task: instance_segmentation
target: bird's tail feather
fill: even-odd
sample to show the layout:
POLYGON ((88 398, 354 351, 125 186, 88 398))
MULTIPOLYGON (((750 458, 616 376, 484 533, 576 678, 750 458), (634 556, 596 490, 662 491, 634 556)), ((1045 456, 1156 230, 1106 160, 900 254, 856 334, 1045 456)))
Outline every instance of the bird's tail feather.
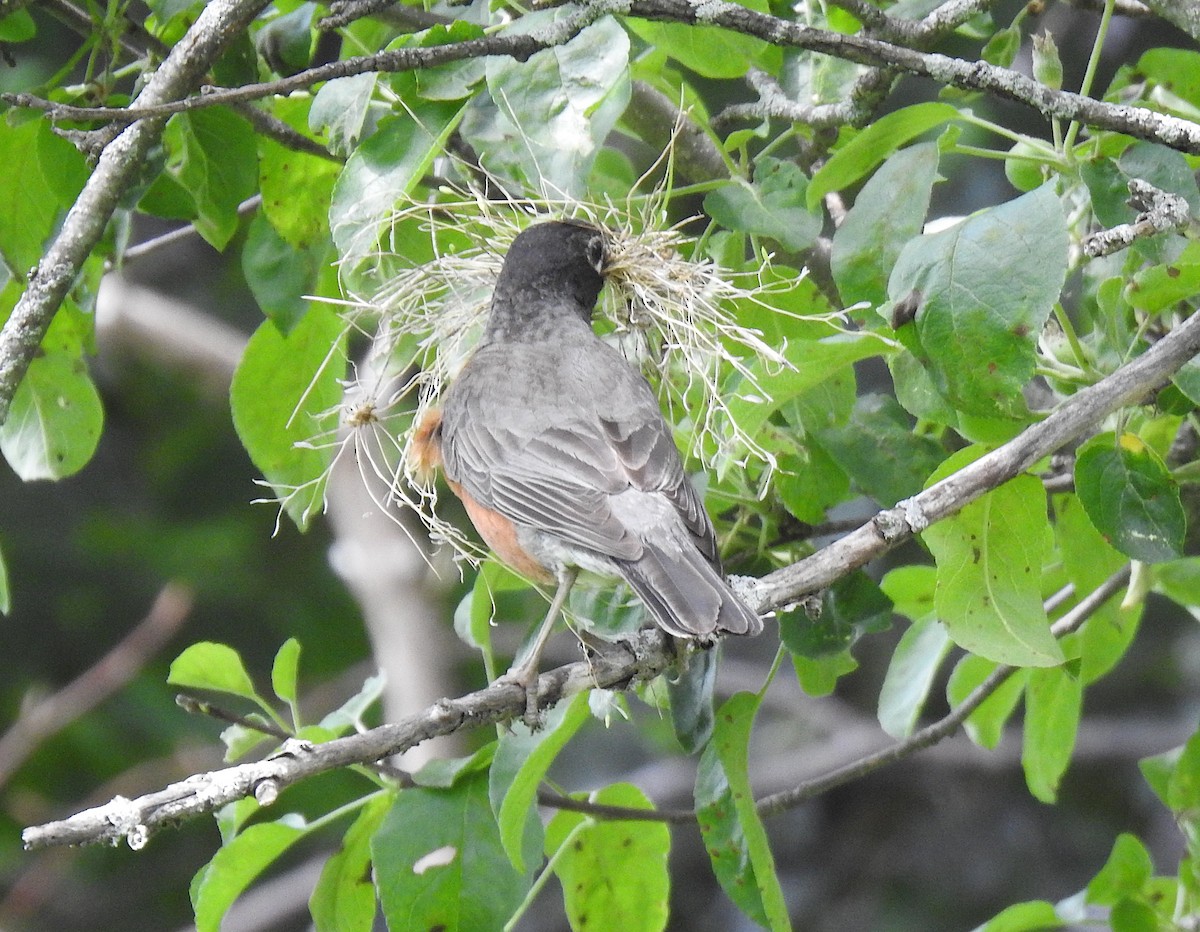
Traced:
POLYGON ((717 570, 693 547, 666 549, 645 540, 643 554, 637 561, 619 561, 623 576, 647 606, 662 628, 672 635, 688 638, 706 637, 722 633, 756 635, 762 631, 762 620, 733 592, 717 570))

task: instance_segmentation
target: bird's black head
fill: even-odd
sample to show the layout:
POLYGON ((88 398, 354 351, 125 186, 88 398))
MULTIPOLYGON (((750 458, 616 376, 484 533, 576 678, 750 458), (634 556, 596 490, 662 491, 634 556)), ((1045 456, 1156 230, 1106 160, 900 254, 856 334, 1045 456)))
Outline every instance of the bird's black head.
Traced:
POLYGON ((533 225, 517 236, 507 254, 496 285, 487 335, 497 338, 533 336, 563 316, 580 318, 588 323, 604 283, 606 248, 603 231, 593 225, 576 221, 550 221, 533 225))

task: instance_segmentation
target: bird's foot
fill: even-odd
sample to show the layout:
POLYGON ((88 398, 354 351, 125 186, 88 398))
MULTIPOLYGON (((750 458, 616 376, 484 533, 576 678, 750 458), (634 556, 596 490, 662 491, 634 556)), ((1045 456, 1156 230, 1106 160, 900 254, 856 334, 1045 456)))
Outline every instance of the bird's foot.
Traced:
POLYGON ((523 689, 525 697, 525 709, 522 719, 531 732, 539 729, 543 723, 543 718, 539 708, 539 673, 536 662, 532 664, 527 662, 515 665, 505 674, 497 678, 495 683, 517 685, 523 689))

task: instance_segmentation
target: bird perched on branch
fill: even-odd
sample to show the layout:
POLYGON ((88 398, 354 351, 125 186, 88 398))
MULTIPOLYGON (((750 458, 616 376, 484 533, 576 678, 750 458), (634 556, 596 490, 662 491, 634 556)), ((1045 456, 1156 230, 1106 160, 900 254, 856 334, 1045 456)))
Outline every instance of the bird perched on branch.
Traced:
POLYGON ((763 622, 730 588, 721 571, 714 530, 700 498, 686 477, 672 434, 646 378, 592 331, 592 314, 606 278, 606 239, 598 227, 572 220, 534 224, 515 238, 500 271, 482 341, 445 394, 442 409, 427 416, 414 434, 413 455, 420 470, 442 466, 448 485, 460 497, 476 529, 500 559, 532 581, 558 584, 550 608, 526 661, 507 675, 526 688, 528 719, 536 721, 538 656, 580 570, 626 579, 661 628, 675 637, 708 640, 720 634, 758 635, 763 622))

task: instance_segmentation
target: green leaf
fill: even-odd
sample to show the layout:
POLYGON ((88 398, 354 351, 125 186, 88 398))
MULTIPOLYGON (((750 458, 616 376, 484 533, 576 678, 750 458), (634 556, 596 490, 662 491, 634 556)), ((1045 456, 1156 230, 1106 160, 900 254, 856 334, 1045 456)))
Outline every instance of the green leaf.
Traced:
POLYGON ((803 447, 796 448, 790 436, 781 434, 780 439, 784 446, 793 448, 797 452, 777 455, 777 468, 772 478, 774 492, 785 507, 800 521, 816 524, 824 520, 827 510, 849 498, 850 482, 846 473, 814 437, 806 441, 803 447))
POLYGON ((549 768, 558 754, 589 717, 587 693, 578 693, 565 706, 558 706, 547 715, 542 728, 532 734, 524 724, 514 724, 511 731, 500 738, 494 760, 490 769, 489 792, 504 848, 517 871, 525 874, 527 867, 523 860, 526 840, 525 836, 531 815, 535 817, 537 792, 549 768))
POLYGON ((921 714, 941 663, 947 655, 952 643, 943 625, 933 616, 915 620, 898 642, 881 688, 878 705, 878 719, 885 732, 898 740, 911 734, 921 714))
MULTIPOLYGON (((515 871, 505 853, 489 802, 487 773, 474 771, 447 789, 414 788, 401 791, 371 842, 374 874, 385 918, 390 929, 440 929, 446 932, 471 932, 500 929, 521 904, 532 879, 515 871)), ((541 846, 527 851, 525 857, 532 862, 541 846)))
MULTIPOLYGON (((664 52, 680 64, 706 78, 723 79, 742 79, 750 66, 777 74, 782 63, 782 54, 780 50, 759 39, 731 32, 718 27, 677 23, 654 22, 630 17, 625 20, 630 30, 651 46, 664 52)), ((741 5, 761 13, 771 13, 767 0, 747 0, 741 5)))
POLYGON ((1139 839, 1128 833, 1123 833, 1117 838, 1107 862, 1087 886, 1087 902, 1098 906, 1112 906, 1124 898, 1140 894, 1153 875, 1153 864, 1149 853, 1139 839))
POLYGON ((1021 46, 1022 40, 1022 33, 1020 27, 1015 24, 995 32, 985 44, 981 54, 982 59, 991 64, 1006 68, 1011 66, 1021 46))
POLYGON ((1169 806, 1168 798, 1170 781, 1182 753, 1183 747, 1177 747, 1162 753, 1138 760, 1139 769, 1147 784, 1164 806, 1169 806))
POLYGON ((333 154, 348 158, 364 136, 369 135, 373 127, 373 121, 369 121, 371 101, 379 75, 373 71, 329 81, 322 85, 312 102, 308 116, 309 128, 314 133, 327 135, 327 147, 333 154))
POLYGON ((1070 761, 1076 738, 1082 706, 1082 684, 1080 679, 1065 667, 1030 670, 1025 695, 1025 721, 1022 763, 1030 792, 1042 802, 1053 803, 1056 799, 1059 782, 1070 761))
POLYGON ((751 367, 753 382, 745 380, 728 404, 730 415, 747 434, 754 437, 780 407, 856 362, 886 352, 888 346, 870 333, 863 332, 854 334, 843 334, 816 340, 797 340, 790 343, 783 352, 790 366, 781 367, 773 363, 758 363, 751 367))
MULTIPOLYGON (((968 736, 975 744, 988 749, 994 749, 1002 736, 1004 726, 1014 711, 1023 693, 1027 675, 1025 671, 1019 671, 1012 675, 971 713, 964 726, 968 736)), ((969 655, 962 658, 955 667, 947 685, 947 698, 952 707, 959 705, 995 670, 997 664, 980 657, 969 655)))
POLYGON ((231 762, 238 760, 269 740, 275 740, 261 728, 254 727, 260 725, 275 729, 279 725, 270 717, 256 712, 252 712, 245 716, 246 724, 233 724, 222 730, 220 737, 225 749, 224 761, 231 762))
POLYGON ((223 250, 238 228, 238 206, 256 192, 258 185, 257 147, 254 131, 247 122, 227 109, 213 107, 177 114, 171 118, 164 133, 164 143, 169 150, 168 168, 177 180, 190 194, 197 210, 196 229, 215 249, 223 250))
MULTIPOLYGON (((937 610, 951 637, 961 647, 993 661, 1020 666, 1051 666, 1063 663, 1062 649, 1051 634, 1041 595, 1042 569, 1052 535, 1046 515, 1045 493, 1039 479, 1022 474, 976 500, 956 514, 928 528, 921 536, 935 557, 938 569, 938 584, 935 598, 937 610)), ((931 478, 930 484, 958 470, 984 453, 981 448, 968 448, 950 457, 931 478)))
POLYGON ((285 338, 274 323, 266 320, 251 337, 232 382, 231 401, 234 424, 241 441, 292 519, 303 530, 323 506, 326 473, 333 458, 333 446, 304 446, 328 431, 342 396, 340 380, 344 373, 344 328, 332 309, 315 304, 285 338))
POLYGON ((837 653, 833 653, 814 658, 804 656, 800 654, 792 654, 791 659, 801 688, 808 696, 819 697, 830 695, 841 677, 856 670, 858 666, 851 653, 849 647, 837 653))
MULTIPOLYGON (((48 119, 36 119, 14 126, 0 118, 0 160, 5 167, 5 181, 0 187, 0 215, 5 219, 0 225, 0 254, 13 277, 22 282, 41 257, 43 245, 53 231, 60 205, 51 188, 43 168, 39 142, 44 135, 53 136, 48 119)), ((64 140, 54 136, 58 145, 72 147, 64 140)))
POLYGON ((1036 341, 1062 289, 1067 267, 1067 229, 1061 203, 1049 184, 1002 205, 979 212, 950 229, 909 241, 899 256, 888 284, 891 300, 912 302, 916 307, 914 352, 919 355, 939 392, 963 412, 991 417, 1023 416, 1026 410, 1021 390, 1034 373, 1036 341))
POLYGON ((812 618, 802 609, 779 613, 780 639, 791 653, 809 658, 815 658, 842 653, 852 647, 863 633, 886 629, 890 616, 891 602, 865 573, 855 572, 840 579, 823 591, 820 617, 812 618))
POLYGON ((926 565, 914 565, 900 566, 887 572, 880 584, 881 589, 892 600, 894 612, 905 616, 915 622, 930 617, 936 617, 934 601, 937 575, 934 567, 926 565))
POLYGON ((348 699, 337 709, 325 715, 318 725, 333 734, 338 735, 353 731, 365 730, 364 716, 368 709, 378 702, 386 686, 386 676, 382 673, 366 678, 358 693, 348 699))
POLYGON ((705 196, 704 211, 726 229, 770 237, 790 251, 797 252, 812 247, 821 231, 821 218, 805 207, 805 192, 809 183, 800 168, 793 163, 768 157, 760 159, 755 169, 753 185, 741 179, 734 179, 705 196))
MULTIPOLYGON (((562 887, 565 910, 572 929, 620 930, 624 932, 658 932, 666 927, 668 916, 670 831, 664 823, 592 819, 584 814, 562 810, 553 817, 546 829, 545 850, 562 887)), ((633 784, 619 783, 589 794, 576 794, 594 804, 650 810, 654 808, 645 795, 633 784)))
POLYGON ((370 256, 376 248, 383 225, 391 216, 397 203, 412 193, 460 120, 464 109, 461 102, 422 102, 411 105, 408 111, 381 121, 378 130, 353 152, 334 186, 329 212, 331 233, 340 255, 353 265, 370 256))
POLYGON ((975 932, 1045 932, 1049 930, 1061 928, 1062 924, 1052 904, 1045 901, 1029 901, 1008 907, 990 921, 978 928, 975 932))
POLYGON ((927 102, 903 108, 876 120, 839 148, 812 178, 807 191, 807 204, 811 210, 819 205, 826 194, 846 188, 865 176, 907 142, 933 128, 958 118, 958 110, 949 104, 938 102, 927 102))
POLYGON ((417 785, 429 788, 450 788, 466 777, 474 774, 487 772, 495 756, 499 740, 492 740, 467 757, 446 759, 438 758, 427 761, 413 776, 417 785))
POLYGON ((1195 819, 1195 810, 1200 807, 1200 731, 1191 736, 1185 744, 1168 781, 1167 790, 1167 804, 1174 813, 1185 816, 1189 819, 1195 819))
POLYGON ((1090 439, 1078 452, 1075 469, 1075 483, 1078 496, 1093 524, 1109 543, 1130 557, 1147 562, 1160 562, 1181 556, 1186 528, 1186 517, 1180 499, 1178 487, 1158 455, 1135 434, 1126 433, 1118 440, 1111 432, 1090 439))
POLYGON ((672 725, 676 738, 685 752, 694 753, 706 744, 711 736, 715 721, 713 699, 718 663, 719 647, 690 652, 683 663, 682 670, 664 677, 669 698, 672 725))
POLYGON ((64 210, 69 210, 75 203, 90 175, 90 169, 82 153, 66 139, 51 130, 47 121, 37 120, 42 129, 37 136, 37 158, 46 187, 57 198, 59 206, 64 210))
POLYGON ((1136 71, 1145 77, 1196 107, 1200 109, 1200 52, 1179 48, 1154 48, 1144 53, 1136 64, 1136 71))
POLYGON ((18 43, 30 40, 36 36, 36 24, 28 10, 22 8, 0 19, 0 42, 18 43))
MULTIPOLYGON (((329 209, 333 188, 341 169, 336 163, 286 147, 264 136, 258 138, 259 165, 258 169, 262 200, 262 211, 283 240, 297 250, 308 251, 324 246, 328 238, 329 209)), ((307 129, 310 108, 308 99, 275 97, 271 103, 274 115, 300 133, 307 129)))
MULTIPOLYGON (((430 100, 459 100, 472 96, 485 77, 487 64, 486 58, 468 58, 430 67, 425 67, 414 73, 415 85, 421 97, 430 100)), ((479 25, 460 19, 447 26, 435 25, 425 32, 422 45, 445 44, 452 42, 462 42, 483 37, 485 33, 479 25)))
POLYGON ((748 741, 760 700, 759 696, 743 692, 734 695, 718 709, 713 737, 702 755, 698 770, 695 793, 697 818, 717 879, 730 897, 747 916, 773 930, 791 929, 788 914, 764 827, 756 811, 748 773, 748 741))
POLYGON ((1200 254, 1200 250, 1193 250, 1190 246, 1178 260, 1167 264, 1151 266, 1136 273, 1130 280, 1125 291, 1125 298, 1134 309, 1154 314, 1190 299, 1200 292, 1200 262, 1189 262, 1185 260, 1189 253, 1193 256, 1200 254))
POLYGON ((371 840, 394 802, 394 794, 380 791, 362 810, 345 834, 338 850, 326 861, 309 901, 309 909, 317 932, 371 932, 376 914, 376 895, 371 873, 371 840))
POLYGON ((14 395, 8 418, 0 428, 0 450, 15 473, 25 481, 45 479, 56 480, 75 474, 89 462, 99 441, 104 418, 101 400, 79 351, 51 345, 49 336, 42 354, 34 358, 14 395))
POLYGON ((1172 378, 1173 383, 1188 399, 1194 405, 1200 406, 1200 360, 1194 358, 1183 365, 1172 378))
POLYGON ((605 640, 613 641, 632 634, 641 628, 646 620, 646 607, 627 584, 619 583, 608 583, 600 586, 578 584, 573 587, 568 598, 568 609, 580 622, 583 627, 605 640))
POLYGON ((212 642, 200 642, 190 646, 172 662, 167 680, 173 686, 221 692, 247 699, 261 706, 268 705, 257 693, 237 651, 228 645, 212 642))
POLYGON ((289 12, 283 12, 262 24, 255 36, 255 45, 269 66, 279 74, 290 75, 307 67, 311 59, 315 44, 314 40, 313 19, 316 5, 312 3, 302 3, 289 12))
POLYGON ((287 334, 305 314, 311 303, 304 297, 313 293, 319 275, 327 264, 327 244, 322 242, 309 250, 300 250, 284 240, 261 211, 251 221, 242 252, 242 270, 253 295, 264 315, 276 324, 282 333, 287 334))
POLYGON ((222 918, 236 899, 257 877, 292 845, 310 830, 297 815, 290 815, 274 822, 252 825, 224 844, 193 879, 190 892, 198 932, 220 932, 222 918))
POLYGON ((843 301, 850 305, 863 300, 877 307, 887 300, 888 279, 905 243, 920 234, 929 205, 933 184, 937 177, 939 154, 936 143, 923 143, 902 150, 891 156, 865 184, 832 238, 831 270, 843 301))
MULTIPOLYGON (((1078 596, 1091 592, 1128 563, 1128 559, 1109 545, 1101 536, 1085 513, 1078 496, 1073 494, 1054 496, 1054 525, 1057 547, 1069 580, 1074 584, 1078 596)), ((1126 652, 1137 630, 1143 602, 1139 600, 1137 606, 1123 607, 1118 599, 1111 599, 1088 618, 1081 631, 1063 638, 1064 653, 1071 655, 1077 650, 1080 657, 1080 677, 1085 686, 1110 671, 1126 652)))
POLYGON ((1149 904, 1133 900, 1126 899, 1118 902, 1111 911, 1108 918, 1109 925, 1113 932, 1161 932, 1162 926, 1155 911, 1149 904))
POLYGON ((299 641, 293 637, 285 641, 276 654, 272 668, 272 687, 277 697, 291 706, 295 727, 301 727, 298 712, 298 673, 301 648, 299 641))
POLYGON ((935 438, 914 432, 911 418, 891 395, 863 394, 856 401, 849 422, 843 426, 816 430, 818 439, 840 467, 848 473, 858 488, 884 506, 889 507, 920 492, 930 475, 945 457, 945 449, 935 438))
MULTIPOLYGON (((550 200, 581 193, 600 147, 627 106, 631 93, 628 34, 613 17, 604 17, 564 44, 540 51, 523 62, 499 55, 487 59, 485 80, 494 108, 472 107, 463 123, 463 136, 481 156, 484 168, 501 177, 515 177, 550 200)), ((508 26, 509 33, 549 28, 575 13, 568 8, 526 14, 508 26)))

